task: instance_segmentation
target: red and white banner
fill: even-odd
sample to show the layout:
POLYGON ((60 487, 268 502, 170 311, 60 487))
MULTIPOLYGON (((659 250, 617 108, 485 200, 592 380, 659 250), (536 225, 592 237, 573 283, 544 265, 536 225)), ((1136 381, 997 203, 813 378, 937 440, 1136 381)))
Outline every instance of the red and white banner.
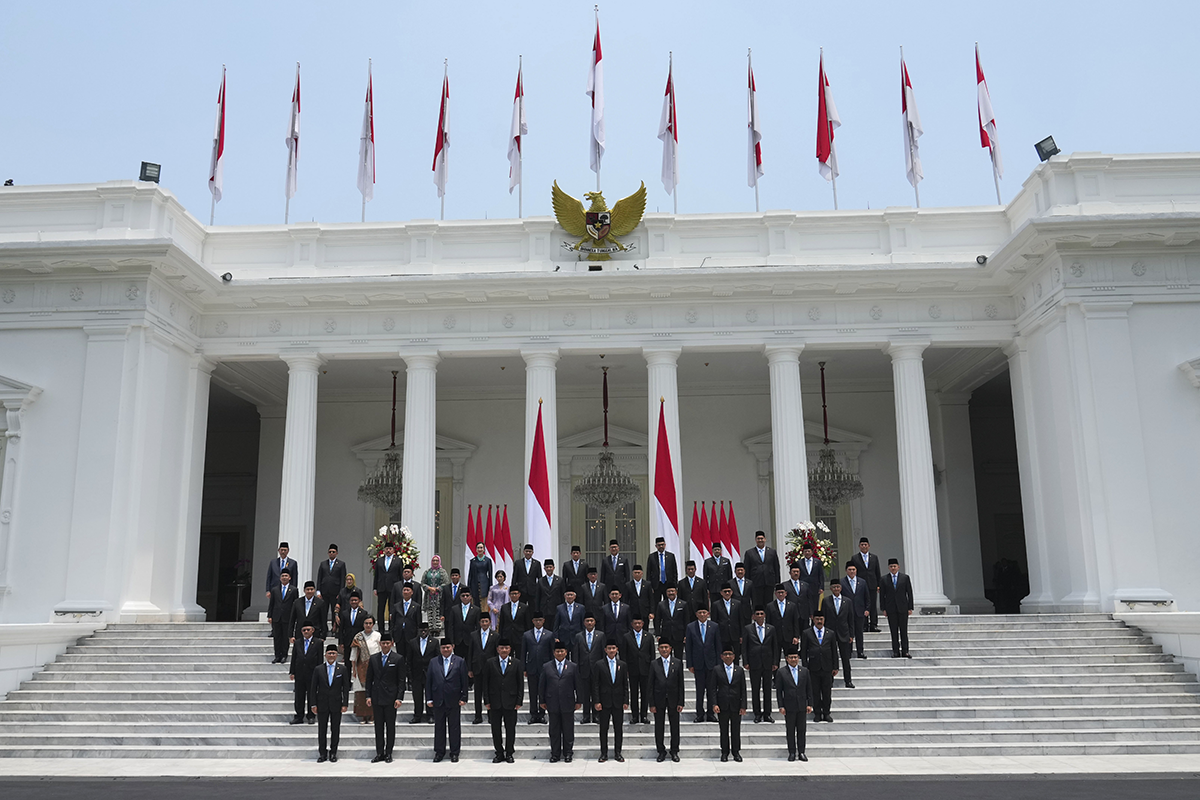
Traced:
POLYGON ((709 556, 709 533, 707 521, 703 505, 694 502, 693 514, 690 537, 691 543, 691 556, 693 560, 701 561, 709 556))
POLYGON ((599 174, 602 158, 605 148, 604 102, 603 85, 603 67, 599 23, 597 10, 596 17, 596 28, 588 77, 586 93, 591 99, 592 109, 590 128, 590 144, 589 163, 591 170, 599 174))
POLYGON ((288 149, 288 162, 285 192, 286 198, 290 200, 296 194, 297 185, 300 132, 300 114, 301 110, 300 95, 300 65, 298 61, 297 65, 295 85, 291 103, 291 110, 287 137, 285 141, 288 149))
POLYGON ((524 93, 521 67, 519 67, 517 79, 507 156, 510 163, 510 183, 509 188, 510 194, 517 185, 521 183, 522 153, 522 136, 528 133, 524 107, 524 93))
POLYGON ((903 57, 901 61, 902 81, 902 118, 905 152, 906 174, 908 180, 915 188, 923 177, 918 141, 923 132, 916 104, 913 88, 903 57))
POLYGON ((448 103, 449 93, 447 72, 444 76, 443 88, 441 95, 438 126, 432 170, 434 174, 434 181, 438 191, 438 197, 444 197, 448 174, 448 153, 450 145, 450 140, 448 128, 448 103))
POLYGON ((208 183, 214 202, 220 201, 222 197, 223 169, 223 157, 225 141, 226 93, 226 83, 225 70, 223 66, 222 79, 217 101, 217 109, 210 164, 210 174, 208 183))
POLYGON ((758 120, 754 74, 748 57, 748 186, 756 187, 758 180, 764 173, 762 162, 761 143, 762 135, 758 120))
POLYGON ((505 570, 507 576, 511 577, 513 573, 514 559, 514 552, 507 510, 507 503, 503 510, 503 518, 501 522, 499 511, 497 516, 498 526, 497 548, 499 557, 497 561, 497 567, 505 570))
POLYGON ((658 137, 663 143, 662 174, 662 182, 667 193, 672 194, 679 181, 678 164, 678 141, 676 117, 676 106, 675 91, 673 83, 673 62, 669 69, 659 130, 658 137))
POLYGON ((723 549, 729 551, 728 523, 726 515, 724 501, 721 500, 719 522, 714 519, 714 527, 717 532, 715 538, 719 539, 722 543, 723 549))
POLYGON ((479 540, 477 533, 477 527, 475 523, 475 519, 472 513, 472 506, 469 505, 467 511, 467 531, 464 556, 463 575, 469 574, 469 568, 471 560, 475 557, 475 551, 476 545, 479 540))
POLYGON ((485 542, 485 551, 495 564, 498 560, 497 538, 494 529, 492 515, 492 507, 489 503, 488 509, 484 540, 485 542))
POLYGON ((842 125, 834 103, 827 76, 824 70, 822 53, 819 69, 818 114, 817 127, 817 144, 816 155, 819 162, 819 172, 829 182, 838 176, 837 156, 834 143, 835 129, 842 125))
POLYGON ((358 166, 357 185, 365 201, 373 200, 373 188, 375 181, 375 146, 373 120, 373 91, 371 70, 369 65, 368 82, 365 99, 364 115, 360 137, 360 144, 358 166))
POLYGON ((675 554, 678 562, 682 563, 682 557, 677 494, 665 418, 665 402, 660 400, 660 409, 657 436, 654 477, 654 505, 660 534, 665 540, 667 550, 675 554))
POLYGON ((535 554, 542 558, 551 557, 554 550, 552 538, 551 495, 548 474, 542 417, 542 410, 540 400, 532 448, 527 485, 525 508, 525 543, 533 545, 535 554))
POLYGON ((1003 169, 997 136, 995 115, 991 104, 990 95, 980 61, 978 45, 976 45, 976 59, 978 98, 978 114, 980 130, 981 147, 989 149, 994 169, 997 177, 1002 177, 1003 169))
POLYGON ((740 551, 740 541, 732 502, 731 500, 729 510, 727 539, 730 557, 732 561, 737 562, 740 551))

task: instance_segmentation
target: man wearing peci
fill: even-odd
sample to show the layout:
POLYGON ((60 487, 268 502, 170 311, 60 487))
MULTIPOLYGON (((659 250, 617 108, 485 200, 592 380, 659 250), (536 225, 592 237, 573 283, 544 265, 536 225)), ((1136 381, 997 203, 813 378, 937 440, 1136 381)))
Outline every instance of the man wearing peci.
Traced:
POLYGON ((574 661, 579 667, 579 697, 583 705, 581 723, 586 724, 592 721, 593 702, 592 697, 592 680, 595 666, 603 657, 606 640, 605 634, 596 628, 596 618, 589 613, 584 615, 584 630, 577 634, 574 644, 574 661))
POLYGON ((854 554, 851 559, 851 563, 856 567, 857 577, 866 582, 869 607, 869 623, 867 627, 868 632, 879 632, 877 603, 882 579, 882 569, 878 558, 870 552, 870 545, 868 537, 860 537, 859 552, 854 554))
POLYGON ((714 542, 712 546, 712 556, 704 560, 702 574, 705 584, 708 588, 710 596, 710 604, 716 602, 720 597, 720 587, 733 580, 733 567, 729 558, 723 555, 722 544, 714 542))
POLYGON ((419 624, 417 637, 408 642, 406 657, 410 685, 413 693, 413 715, 409 722, 415 724, 430 718, 425 704, 424 691, 429 665, 439 654, 438 642, 429 637, 430 624, 426 621, 419 624))
POLYGON ((572 646, 578 633, 583 630, 583 620, 586 610, 584 606, 576 601, 576 591, 568 585, 564 592, 564 601, 556 610, 554 618, 554 630, 556 638, 560 639, 572 646))
POLYGON ((466 665, 468 681, 474 688, 475 701, 475 714, 471 724, 483 724, 484 691, 483 678, 484 669, 488 661, 496 655, 500 635, 490 628, 490 615, 485 614, 480 617, 478 629, 472 632, 468 638, 469 646, 464 652, 464 660, 466 665))
POLYGON ((271 626, 271 634, 274 641, 274 657, 272 663, 283 663, 288 656, 288 651, 292 636, 292 611, 294 603, 299 593, 291 584, 292 572, 286 568, 280 575, 280 582, 268 592, 268 621, 271 626))
POLYGON ((764 606, 769 602, 772 590, 780 581, 780 561, 775 549, 767 545, 765 533, 760 530, 755 533, 755 545, 746 550, 742 559, 753 588, 753 607, 764 606))
POLYGON ((676 558, 674 554, 666 550, 665 537, 656 537, 655 550, 647 559, 646 566, 648 575, 654 595, 653 603, 656 605, 666 598, 666 587, 677 583, 679 576, 676 558))
POLYGON ((552 625, 555 619, 558 607, 563 601, 566 585, 564 580, 555 574, 555 565, 553 559, 545 559, 543 563, 543 574, 536 584, 536 592, 526 600, 535 608, 541 611, 545 622, 552 625))
POLYGON ((672 646, 673 651, 682 654, 687 626, 694 616, 687 604, 677 597, 676 590, 673 585, 668 585, 666 598, 659 604, 654 621, 655 632, 659 639, 665 638, 672 646))
POLYGON ((326 761, 336 762, 340 733, 341 716, 348 710, 349 700, 350 677, 348 668, 337 660, 338 653, 336 644, 330 644, 325 649, 325 663, 312 671, 310 692, 311 702, 310 711, 318 720, 319 763, 326 761))
POLYGON ((723 646, 731 646, 735 655, 735 664, 739 660, 742 652, 741 639, 744 626, 749 620, 744 616, 741 603, 733 598, 732 588, 728 582, 721 587, 719 597, 712 603, 711 618, 718 628, 723 646))
POLYGON ((846 576, 841 580, 842 588, 842 595, 852 604, 853 612, 853 624, 852 631, 857 649, 858 658, 863 659, 867 658, 864 651, 864 633, 868 630, 870 623, 870 606, 866 581, 858 577, 857 568, 852 560, 846 563, 846 576))
POLYGON ((830 593, 823 601, 821 610, 827 627, 836 636, 836 648, 839 653, 845 688, 855 689, 852 679, 851 663, 855 629, 854 625, 855 613, 852 602, 842 594, 842 585, 837 579, 830 581, 830 593))
POLYGON ((776 630, 778 634, 783 653, 799 648, 801 635, 807 623, 807 609, 802 609, 795 604, 788 601, 786 588, 787 584, 778 584, 775 588, 775 597, 766 608, 766 619, 776 630))
POLYGON ((650 620, 657 605, 653 589, 645 576, 642 565, 636 563, 633 568, 633 578, 623 592, 622 596, 628 604, 633 615, 640 615, 643 620, 650 620))
MULTIPOLYGON (((313 699, 310 693, 312 685, 312 678, 314 671, 321 662, 324 649, 324 640, 314 637, 314 625, 306 624, 302 627, 301 636, 293 643, 293 653, 288 677, 294 682, 294 705, 295 715, 290 724, 301 724, 304 720, 307 711, 313 704, 313 699)), ((316 721, 315 712, 308 712, 307 719, 310 724, 316 721)))
POLYGON ((407 678, 406 662, 393 650, 394 639, 392 633, 383 633, 380 638, 381 652, 370 657, 365 685, 367 705, 372 708, 375 733, 376 754, 371 763, 385 762, 391 763, 394 745, 397 715, 402 704, 407 678))
POLYGON ((392 614, 389 629, 395 641, 407 641, 416 636, 422 613, 421 604, 414 596, 416 589, 411 582, 394 584, 390 604, 392 614))
POLYGON ((313 626, 317 638, 325 639, 327 630, 325 605, 321 599, 316 596, 315 581, 305 581, 303 595, 297 599, 292 608, 292 638, 298 638, 304 625, 309 624, 313 626))
POLYGON ((578 597, 582 598, 582 591, 583 585, 587 580, 587 573, 590 565, 581 558, 581 548, 574 544, 571 548, 571 559, 564 563, 562 576, 567 586, 574 589, 578 597))
MULTIPOLYGON (((337 602, 338 596, 346 582, 347 568, 346 563, 338 557, 338 545, 331 543, 328 548, 328 559, 321 561, 318 567, 316 582, 317 594, 324 602, 328 611, 333 614, 337 602)), ((334 617, 333 622, 335 629, 339 620, 334 617)))
POLYGON ((510 586, 519 587, 522 591, 522 596, 527 603, 533 604, 537 597, 537 590, 538 582, 542 576, 541 565, 534 557, 534 548, 532 544, 526 544, 523 549, 523 558, 517 560, 514 565, 510 586))
POLYGON ((743 637, 744 664, 750 674, 751 682, 752 703, 756 722, 773 722, 771 715, 770 691, 778 665, 781 648, 778 633, 773 626, 766 622, 765 610, 761 606, 754 609, 751 623, 744 628, 743 637))
POLYGON ((676 586, 677 596, 687 604, 692 614, 699 608, 708 608, 709 600, 708 588, 703 579, 696 575, 697 568, 694 561, 688 559, 685 563, 685 577, 678 582, 676 586))
POLYGON ((433 715, 435 732, 434 739, 434 763, 442 762, 447 752, 447 733, 449 740, 450 762, 458 762, 461 745, 461 709, 467 702, 467 670, 463 659, 454 654, 454 644, 449 638, 442 638, 440 646, 440 656, 431 661, 426 676, 426 706, 433 715))
POLYGON ((813 618, 813 627, 805 632, 801 649, 802 661, 809 672, 813 690, 814 722, 833 722, 830 712, 833 682, 839 671, 840 663, 835 633, 824 626, 824 616, 819 611, 813 618))
POLYGON ((775 684, 777 699, 777 706, 784 718, 786 739, 789 753, 788 761, 808 761, 805 751, 806 747, 806 714, 813 711, 813 693, 808 671, 800 662, 800 652, 795 651, 788 653, 784 667, 775 674, 775 684))
POLYGON ((660 639, 659 648, 660 658, 653 662, 651 670, 650 693, 650 712, 655 716, 655 739, 658 762, 664 762, 668 755, 674 763, 679 761, 680 733, 680 715, 683 709, 685 697, 683 664, 672 655, 672 646, 668 640, 660 639), (670 726, 670 745, 668 750, 665 739, 665 726, 668 721, 670 726))
POLYGON ((549 762, 554 763, 562 758, 569 763, 573 758, 574 726, 574 712, 582 708, 578 693, 579 666, 567 659, 568 642, 559 638, 553 645, 553 659, 543 667, 539 687, 540 706, 548 717, 551 754, 549 762))
POLYGON ((629 605, 621 602, 622 590, 612 585, 609 592, 609 602, 602 608, 598 624, 604 631, 608 642, 619 643, 623 641, 625 633, 629 632, 630 626, 631 610, 629 605))
POLYGON ((630 563, 625 555, 620 552, 620 546, 617 539, 611 539, 609 545, 609 555, 601 560, 599 576, 599 581, 607 587, 625 587, 632 578, 630 563))
POLYGON ((645 627, 643 619, 635 614, 632 620, 632 629, 626 634, 622 656, 627 666, 629 673, 631 724, 649 723, 648 710, 650 670, 657 656, 657 652, 653 637, 645 627))
POLYGON ((888 561, 888 573, 881 580, 879 598, 883 613, 887 618, 891 636, 892 656, 910 658, 908 635, 908 622, 914 608, 914 602, 912 586, 909 576, 899 571, 899 561, 891 557, 888 561))
POLYGON ((373 593, 376 598, 377 606, 376 618, 382 632, 383 624, 390 619, 384 612, 389 612, 393 586, 403 577, 403 566, 399 557, 395 555, 395 547, 394 542, 386 541, 382 555, 376 558, 374 565, 373 593))
POLYGON ((713 700, 713 709, 716 714, 720 730, 721 761, 726 762, 731 754, 736 762, 742 762, 740 751, 741 739, 740 735, 741 719, 745 715, 747 706, 746 685, 746 677, 743 668, 735 664, 735 652, 731 645, 725 644, 722 649, 722 663, 709 673, 709 693, 713 700))
POLYGON ((608 640, 604 649, 605 657, 596 663, 592 679, 593 715, 599 724, 600 762, 606 762, 608 755, 608 731, 611 723, 614 736, 614 757, 617 762, 624 762, 622 751, 623 727, 623 713, 629 706, 628 667, 619 657, 618 642, 608 640))
POLYGON ((514 749, 515 729, 518 712, 524 703, 523 662, 512 656, 511 644, 507 638, 498 637, 496 648, 496 655, 488 660, 484 666, 481 677, 485 707, 488 711, 495 754, 492 763, 514 763, 514 749))
POLYGON ((709 672, 716 668, 721 659, 722 645, 719 629, 716 624, 710 621, 708 609, 703 607, 695 609, 696 619, 688 625, 685 638, 686 660, 688 671, 694 675, 696 699, 696 713, 695 722, 717 722, 715 714, 711 709, 713 702, 712 695, 708 694, 709 672))
POLYGON ((288 542, 280 542, 278 550, 278 557, 271 560, 268 564, 265 590, 269 599, 272 590, 280 584, 280 576, 283 571, 290 571, 294 581, 299 574, 298 565, 295 559, 290 558, 288 554, 290 550, 288 542))
POLYGON ((524 633, 522 650, 525 673, 528 679, 529 701, 530 709, 528 723, 546 722, 540 706, 539 686, 543 667, 552 659, 552 632, 544 628, 544 614, 538 609, 533 615, 533 628, 524 633))

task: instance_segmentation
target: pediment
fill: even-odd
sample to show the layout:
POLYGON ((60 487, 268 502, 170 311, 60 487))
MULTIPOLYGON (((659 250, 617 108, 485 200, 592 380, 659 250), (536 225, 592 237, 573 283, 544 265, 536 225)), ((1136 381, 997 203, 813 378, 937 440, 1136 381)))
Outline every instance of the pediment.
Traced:
POLYGON ((19 402, 26 405, 36 399, 42 392, 42 388, 0 375, 0 402, 5 404, 19 402))
MULTIPOLYGON (((558 448, 561 454, 563 450, 579 450, 600 448, 604 441, 604 426, 597 426, 567 437, 558 438, 558 448)), ((647 434, 618 426, 609 424, 609 447, 614 450, 629 448, 648 448, 648 438, 647 434)))

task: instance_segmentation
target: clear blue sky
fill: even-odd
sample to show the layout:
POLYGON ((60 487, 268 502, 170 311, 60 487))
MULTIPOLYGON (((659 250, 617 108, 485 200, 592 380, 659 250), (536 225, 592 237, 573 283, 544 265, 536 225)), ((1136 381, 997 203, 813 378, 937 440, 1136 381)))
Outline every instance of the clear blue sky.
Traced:
MULTIPOLYGON (((207 170, 221 64, 229 68, 225 197, 217 209, 217 224, 282 223, 286 128, 295 62, 302 61, 302 158, 292 220, 358 221, 356 162, 368 57, 374 58, 378 182, 367 220, 437 218, 438 204, 431 169, 443 59, 450 59, 452 143, 446 219, 516 217, 516 195, 508 195, 506 147, 518 53, 524 56, 529 133, 525 143, 525 215, 549 214, 552 179, 577 197, 595 185, 587 164, 588 100, 584 94, 593 23, 592 2, 529 0, 517 3, 295 2, 8 2, 0 15, 0 176, 21 184, 76 183, 135 178, 140 160, 162 162, 164 184, 203 222, 208 216, 207 170)), ((912 191, 905 179, 899 112, 898 50, 903 45, 926 133, 920 142, 926 177, 920 186, 923 207, 994 203, 990 166, 977 134, 973 45, 978 39, 997 115, 1006 165, 1002 196, 1010 201, 1037 162, 1032 143, 1051 133, 1064 151, 1147 152, 1200 150, 1200 71, 1191 55, 1200 21, 1200 2, 947 2, 658 2, 611 0, 601 3, 608 142, 602 181, 610 203, 647 182, 650 209, 671 210, 660 180, 661 143, 656 139, 669 51, 674 50, 680 136, 680 213, 754 210, 753 191, 746 186, 746 50, 753 47, 766 173, 761 183, 762 209, 831 209, 829 185, 818 176, 814 153, 818 49, 821 45, 843 127, 837 132, 842 209, 912 204, 912 191)))

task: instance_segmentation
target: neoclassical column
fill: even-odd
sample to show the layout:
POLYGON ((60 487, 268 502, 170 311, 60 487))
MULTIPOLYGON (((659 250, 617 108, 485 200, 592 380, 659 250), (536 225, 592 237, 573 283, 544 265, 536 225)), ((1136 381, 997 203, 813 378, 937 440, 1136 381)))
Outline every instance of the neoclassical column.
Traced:
POLYGON ((913 584, 914 600, 917 605, 947 606, 951 603, 944 593, 934 481, 929 419, 922 354, 929 341, 894 341, 885 350, 892 357, 901 501, 902 532, 905 558, 901 568, 910 575, 913 584))
POLYGON ((810 518, 807 458, 802 407, 799 357, 804 345, 795 344, 786 346, 769 346, 764 349, 769 365, 772 433, 772 453, 775 493, 775 519, 774 546, 781 552, 786 552, 785 533, 794 525, 810 518))
MULTIPOLYGON (((408 527, 420 552, 420 563, 423 568, 428 567, 435 548, 434 535, 436 476, 436 372, 440 357, 436 351, 400 353, 406 364, 406 390, 404 410, 404 432, 401 523, 408 527)), ((453 563, 454 554, 439 554, 453 563)))
POLYGON ((683 504, 677 372, 677 362, 682 350, 679 346, 643 347, 643 354, 648 364, 648 458, 649 476, 647 505, 649 509, 651 542, 660 535, 667 538, 667 548, 675 553, 681 566, 686 557, 688 533, 682 511, 683 504), (675 542, 660 529, 653 496, 656 477, 658 428, 660 407, 663 411, 671 461, 676 499, 676 513, 679 526, 679 539, 675 542))
MULTIPOLYGON (((550 537, 548 542, 533 542, 537 559, 553 558, 560 564, 558 549, 560 518, 558 506, 558 479, 556 365, 560 355, 557 349, 523 349, 521 353, 526 365, 525 442, 522 478, 523 494, 527 494, 527 489, 539 404, 541 409, 548 484, 550 495, 550 537)), ((519 542, 513 541, 514 556, 518 555, 524 543, 529 542, 529 519, 524 515, 519 542)))
POLYGON ((444 555, 442 560, 447 570, 458 564, 457 560, 466 550, 467 506, 465 491, 465 457, 451 457, 452 497, 453 518, 451 543, 451 552, 444 555))
POLYGON ((182 463, 180 517, 179 528, 182 534, 182 545, 177 552, 174 585, 178 593, 171 611, 172 618, 181 621, 204 621, 207 612, 196 603, 208 413, 211 376, 218 362, 198 354, 192 356, 188 374, 187 405, 185 411, 182 463))
POLYGON ((293 581, 299 585, 314 578, 313 530, 314 526, 317 410, 319 368, 324 364, 324 359, 314 351, 281 354, 289 369, 280 501, 279 541, 288 541, 290 548, 290 556, 296 560, 299 574, 293 581))
POLYGON ((6 427, 0 434, 5 439, 5 446, 2 451, 3 466, 0 470, 0 595, 8 594, 11 589, 10 569, 15 512, 15 502, 19 485, 19 478, 23 413, 26 407, 35 401, 42 392, 42 388, 6 379, 0 377, 0 403, 4 407, 6 427))
MULTIPOLYGON (((571 529, 573 524, 571 487, 572 473, 572 455, 564 456, 560 454, 558 458, 558 484, 556 497, 558 520, 556 547, 558 552, 562 558, 569 558, 572 543, 571 529)), ((556 565, 561 568, 561 561, 556 558, 556 565)))

